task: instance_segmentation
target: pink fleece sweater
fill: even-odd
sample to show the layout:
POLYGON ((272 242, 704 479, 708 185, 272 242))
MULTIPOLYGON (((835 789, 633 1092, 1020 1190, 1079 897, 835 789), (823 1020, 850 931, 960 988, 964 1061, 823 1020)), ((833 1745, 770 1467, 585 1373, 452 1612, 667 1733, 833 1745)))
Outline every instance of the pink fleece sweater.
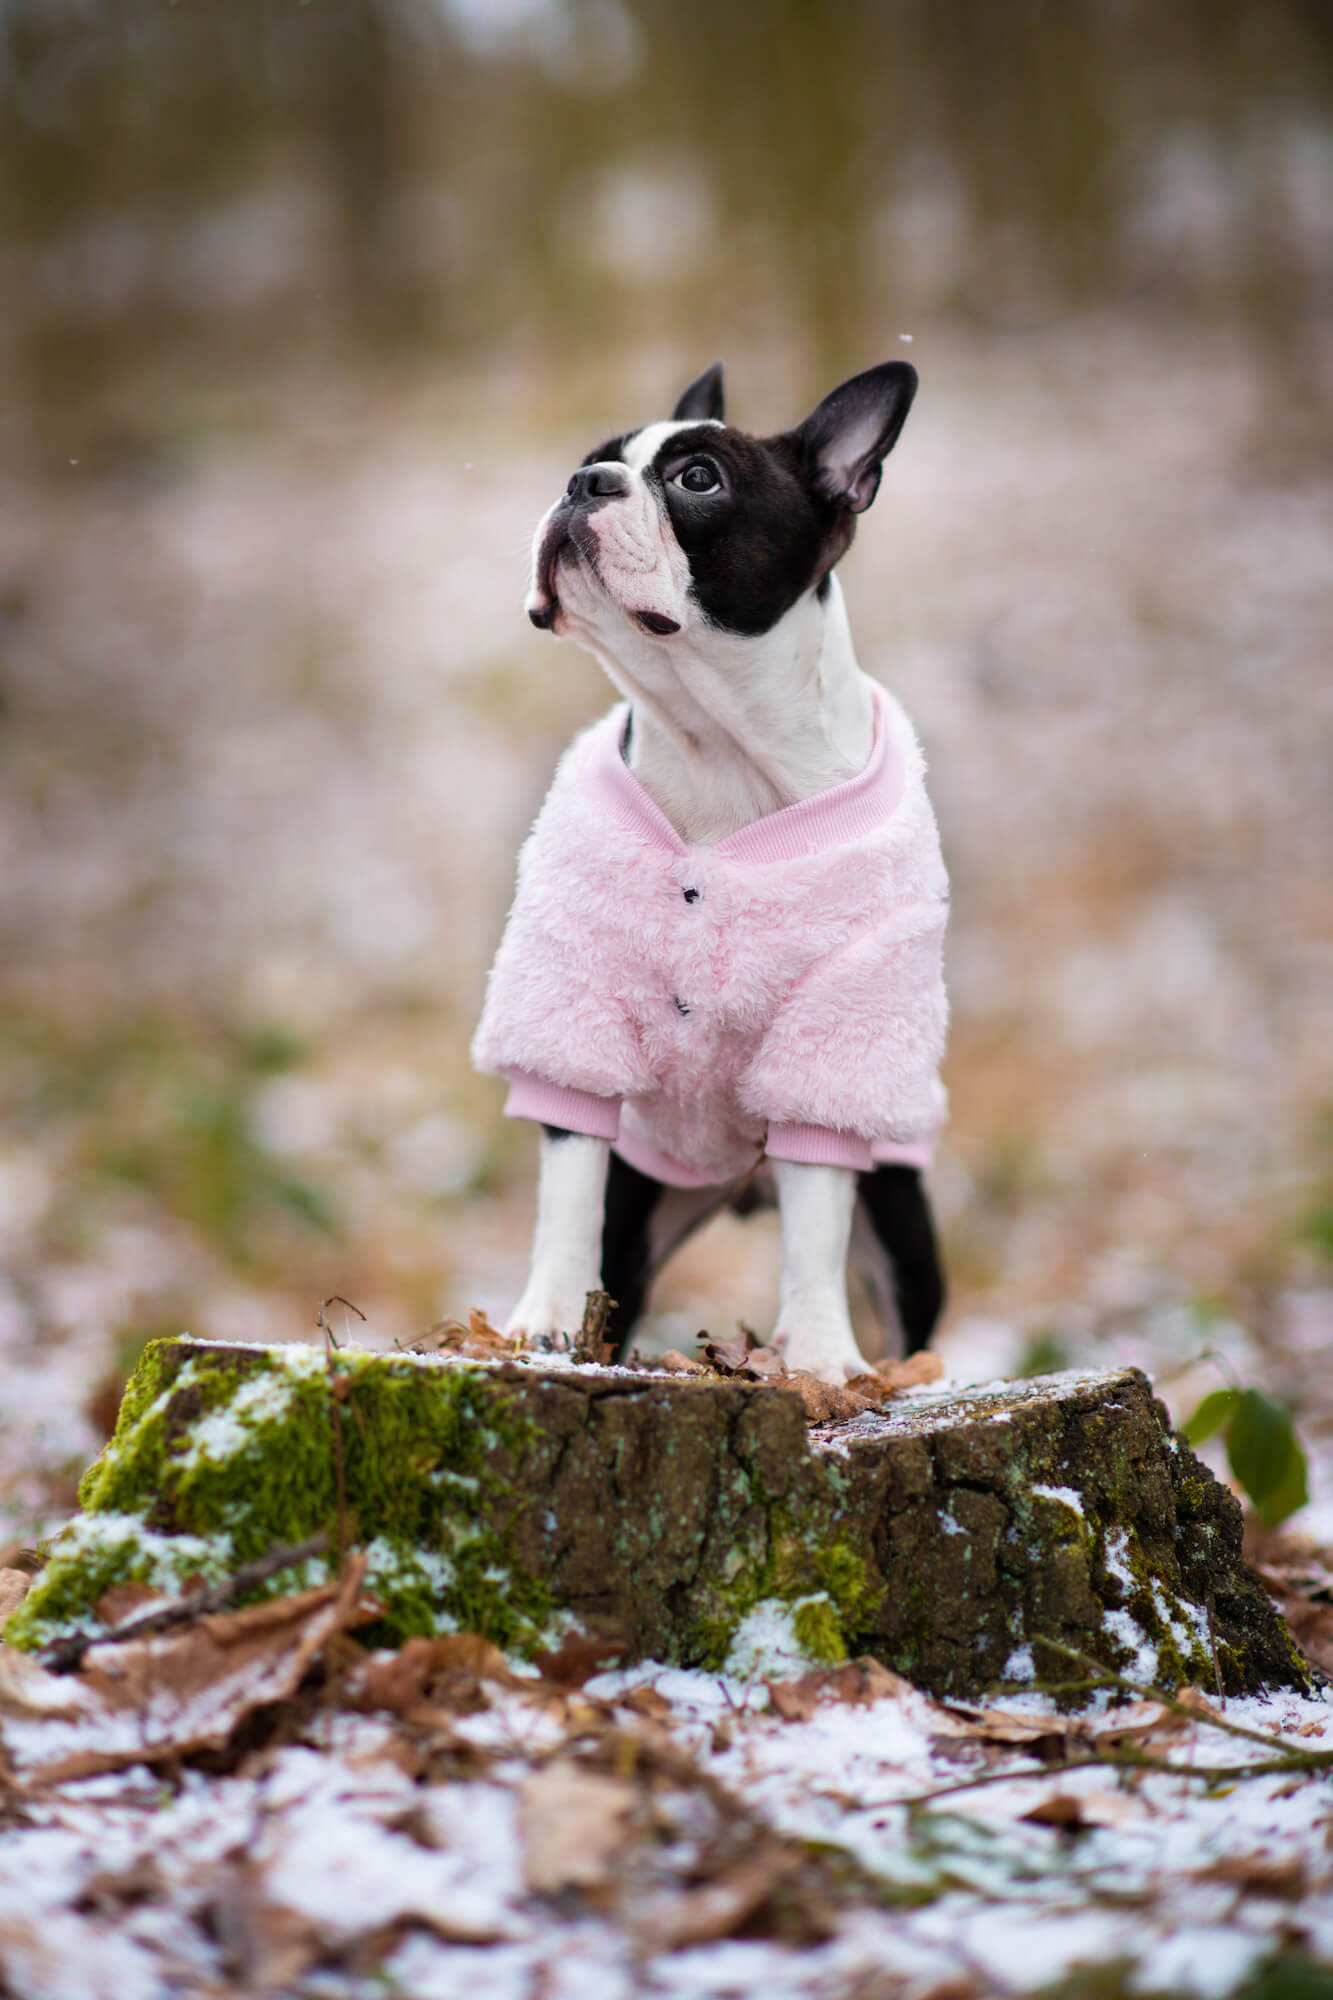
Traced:
POLYGON ((946 1102, 938 1074, 948 1021, 941 960, 949 891, 918 744, 902 708, 876 686, 874 747, 862 773, 827 792, 762 818, 710 846, 683 841, 622 758, 629 710, 621 704, 570 745, 519 858, 517 893, 491 975, 472 1054, 478 1069, 511 1079, 507 1113, 610 1139, 629 1164, 674 1186, 717 1185, 745 1172, 763 1156, 864 1168, 885 1160, 927 1165, 946 1102))

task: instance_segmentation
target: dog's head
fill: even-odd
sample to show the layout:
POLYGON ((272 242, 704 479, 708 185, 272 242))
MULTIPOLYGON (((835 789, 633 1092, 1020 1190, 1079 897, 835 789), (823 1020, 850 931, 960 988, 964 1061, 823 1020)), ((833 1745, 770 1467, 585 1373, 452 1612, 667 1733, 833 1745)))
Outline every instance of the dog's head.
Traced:
POLYGON ((528 612, 533 624, 611 651, 631 632, 665 642, 697 628, 752 637, 768 632, 802 595, 820 589, 853 538, 856 518, 875 498, 884 459, 897 439, 917 387, 916 371, 896 360, 854 377, 837 388, 794 430, 758 439, 725 423, 721 364, 715 364, 685 391, 669 419, 612 439, 589 454, 537 529, 528 612))

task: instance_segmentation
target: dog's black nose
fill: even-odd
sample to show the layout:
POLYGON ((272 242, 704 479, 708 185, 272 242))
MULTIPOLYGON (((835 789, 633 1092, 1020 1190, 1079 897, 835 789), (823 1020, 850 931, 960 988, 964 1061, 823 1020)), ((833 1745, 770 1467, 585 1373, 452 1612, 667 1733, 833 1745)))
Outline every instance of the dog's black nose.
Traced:
POLYGON ((614 466, 606 463, 597 463, 577 470, 570 479, 566 491, 566 498, 576 502, 597 498, 625 497, 629 490, 625 475, 614 466))

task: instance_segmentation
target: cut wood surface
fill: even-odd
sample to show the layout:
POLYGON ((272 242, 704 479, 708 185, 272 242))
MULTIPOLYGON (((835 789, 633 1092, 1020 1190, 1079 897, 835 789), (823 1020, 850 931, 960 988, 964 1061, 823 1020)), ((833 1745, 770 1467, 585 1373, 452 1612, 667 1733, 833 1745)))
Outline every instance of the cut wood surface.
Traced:
POLYGON ((126 1582, 169 1594, 220 1580, 273 1549, 328 1532, 330 1549, 264 1587, 272 1591, 325 1582, 340 1546, 365 1553, 365 1588, 383 1609, 369 1640, 470 1629, 518 1650, 556 1649, 578 1631, 616 1657, 759 1671, 774 1643, 813 1663, 866 1653, 933 1692, 965 1697, 1002 1684, 1076 1683, 1078 1654, 1142 1683, 1234 1692, 1307 1684, 1307 1672, 1271 1602, 1243 1560, 1237 1503, 1173 1434, 1145 1376, 1129 1369, 915 1391, 837 1423, 809 1425, 801 1398, 775 1383, 568 1364, 556 1356, 479 1360, 179 1341, 155 1342, 128 1387, 116 1436, 82 1483, 83 1507, 7 1629, 11 1641, 39 1647, 79 1629, 96 1636, 126 1582))

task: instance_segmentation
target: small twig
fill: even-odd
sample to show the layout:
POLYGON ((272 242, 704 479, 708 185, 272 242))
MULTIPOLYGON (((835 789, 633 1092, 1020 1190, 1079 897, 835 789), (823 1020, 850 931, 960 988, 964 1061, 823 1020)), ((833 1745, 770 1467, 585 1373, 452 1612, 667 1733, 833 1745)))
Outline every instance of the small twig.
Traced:
POLYGON ((326 1347, 338 1351, 339 1345, 325 1316, 328 1307, 335 1303, 339 1303, 355 1314, 365 1323, 366 1315, 350 1301, 341 1295, 332 1295, 323 1301, 317 1314, 316 1326, 325 1334, 326 1347))
POLYGON ((878 1801, 866 1806, 864 1811, 880 1811, 899 1805, 912 1810, 949 1795, 995 1784, 1037 1782, 1077 1770, 1093 1768, 1139 1771, 1150 1775, 1179 1776, 1211 1783, 1234 1782, 1298 1770, 1312 1775, 1329 1764, 1327 1753, 1299 1752, 1286 1757, 1245 1765, 1183 1766, 1128 1748, 1100 1752, 1070 1761, 1053 1769, 992 1771, 909 1797, 878 1801))
MULTIPOLYGON (((1158 1703, 1174 1714, 1284 1754, 1290 1752, 1290 1746, 1282 1737, 1247 1728, 1219 1713, 1200 1714, 1173 1696, 1155 1687, 1132 1680, 1085 1654, 1044 1636, 1041 1644, 1073 1661, 1094 1676, 1088 1682, 1075 1684, 1046 1684, 1041 1691, 1091 1691, 1114 1688, 1158 1703)), ((1333 1751, 1309 1754, 1333 1766, 1333 1751)))
POLYGON ((196 1590, 166 1606, 142 1614, 102 1633, 75 1632, 53 1642, 37 1656, 48 1671, 59 1674, 77 1671, 90 1647, 123 1642, 168 1630, 223 1609, 237 1597, 281 1571, 327 1551, 330 1538, 326 1530, 299 1544, 279 1547, 241 1567, 231 1577, 196 1590))
POLYGON ((330 1406, 333 1436, 337 1519, 337 1567, 340 1575, 344 1573, 348 1550, 345 1465, 340 1384, 336 1354, 339 1346, 325 1317, 327 1307, 334 1303, 341 1303, 364 1321, 366 1317, 353 1303, 338 1294, 323 1300, 317 1316, 317 1325, 325 1334, 327 1367, 330 1383, 330 1406))
POLYGON ((1162 1374, 1154 1375, 1152 1379, 1154 1388, 1158 1388, 1188 1374, 1208 1361, 1214 1362, 1224 1374, 1228 1376, 1233 1387, 1239 1386, 1234 1368, 1226 1355, 1218 1348, 1209 1346, 1162 1374))

